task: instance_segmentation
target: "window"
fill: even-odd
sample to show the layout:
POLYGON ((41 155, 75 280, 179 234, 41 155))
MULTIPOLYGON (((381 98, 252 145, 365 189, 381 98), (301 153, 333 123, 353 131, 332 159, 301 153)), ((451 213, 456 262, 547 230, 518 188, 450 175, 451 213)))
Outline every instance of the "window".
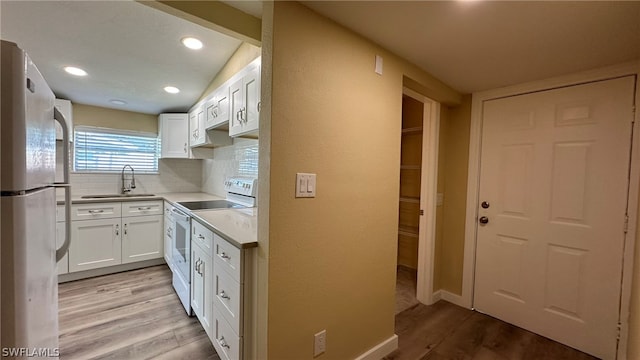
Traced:
POLYGON ((160 150, 159 138, 156 134, 94 127, 85 127, 77 126, 75 130, 74 147, 75 151, 74 162, 74 170, 78 172, 120 172, 126 164, 131 165, 137 173, 157 173, 160 150))

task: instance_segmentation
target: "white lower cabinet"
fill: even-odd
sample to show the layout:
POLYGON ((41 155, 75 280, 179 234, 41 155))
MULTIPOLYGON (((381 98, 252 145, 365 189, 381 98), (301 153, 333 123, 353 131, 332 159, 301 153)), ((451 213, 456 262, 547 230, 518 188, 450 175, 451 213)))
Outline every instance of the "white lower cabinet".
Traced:
POLYGON ((203 251, 199 246, 192 243, 192 269, 191 304, 194 312, 209 337, 211 337, 212 327, 212 308, 211 299, 213 264, 212 258, 203 251))
POLYGON ((225 319, 220 314, 220 312, 214 304, 214 314, 213 335, 212 342, 219 356, 223 360, 237 360, 243 358, 243 339, 236 334, 225 319))
POLYGON ((69 271, 73 272, 94 269, 109 266, 121 264, 121 218, 109 218, 105 219, 74 221, 72 223, 72 240, 69 251, 69 271))
MULTIPOLYGON (((68 255, 68 272, 76 272, 154 259, 164 257, 162 201, 148 201, 131 203, 123 205, 119 202, 80 204, 72 205, 71 242, 68 255), (121 214, 131 215, 122 218, 121 214)), ((64 230, 64 223, 58 223, 57 235, 63 238, 64 230)), ((58 264, 59 274, 63 269, 64 265, 58 264)))
POLYGON ((122 263, 128 263, 153 259, 162 258, 164 254, 163 248, 164 244, 162 233, 163 225, 162 227, 163 215, 153 215, 147 216, 122 217, 122 229, 123 233, 122 240, 122 263))
POLYGON ((244 358, 248 352, 244 350, 243 345, 246 340, 244 333, 245 324, 248 319, 243 317, 246 313, 245 308, 252 306, 244 297, 245 291, 242 275, 249 275, 243 270, 254 268, 244 262, 244 250, 238 249, 203 225, 197 219, 192 219, 192 231, 191 238, 192 252, 191 256, 192 266, 191 275, 192 279, 191 302, 192 308, 209 337, 221 359, 230 360, 239 360, 244 358))
POLYGON ((172 266, 171 255, 172 243, 175 230, 175 222, 171 214, 173 207, 170 203, 165 201, 164 204, 164 231, 163 235, 164 239, 164 257, 167 264, 171 269, 172 266))

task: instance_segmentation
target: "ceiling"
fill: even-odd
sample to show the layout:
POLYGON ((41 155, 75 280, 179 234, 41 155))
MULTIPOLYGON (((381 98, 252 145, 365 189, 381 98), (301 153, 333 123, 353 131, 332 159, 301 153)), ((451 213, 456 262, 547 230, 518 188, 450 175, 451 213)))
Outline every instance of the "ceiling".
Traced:
POLYGON ((640 58, 640 1, 576 1, 572 2, 562 1, 304 1, 305 5, 368 38, 385 48, 417 65, 460 92, 467 93, 527 82, 619 63, 640 58))
MULTIPOLYGON (((460 92, 467 93, 532 81, 633 60, 640 59, 640 1, 599 2, 595 1, 562 2, 544 1, 302 1, 305 5, 364 36, 417 65, 460 92)), ((238 40, 132 1, 2 1, 0 5, 0 34, 2 38, 16 42, 30 54, 57 95, 75 102, 152 114, 185 111, 196 102, 212 79, 240 44, 238 40), (201 51, 188 50, 178 42, 185 35, 198 36, 206 45, 201 51), (90 74, 84 78, 71 77, 61 70, 68 65, 82 67, 90 74), (183 90, 177 95, 166 94, 161 88, 172 84, 183 90), (127 101, 127 105, 116 105, 108 102, 115 99, 127 101)), ((262 5, 260 1, 229 0, 224 2, 256 17, 261 17, 262 5)))
POLYGON ((166 112, 184 112, 198 100, 213 78, 239 46, 241 41, 133 1, 2 1, 0 3, 0 38, 15 42, 28 53, 47 81, 57 97, 79 103, 151 114, 166 112), (179 40, 187 35, 197 37, 204 43, 204 47, 197 51, 186 49, 179 40), (84 77, 74 77, 64 72, 62 68, 69 65, 79 67, 87 71, 88 75, 84 77), (174 95, 166 93, 163 88, 168 85, 176 86, 182 91, 174 95), (110 100, 124 100, 126 105, 114 105, 110 100))

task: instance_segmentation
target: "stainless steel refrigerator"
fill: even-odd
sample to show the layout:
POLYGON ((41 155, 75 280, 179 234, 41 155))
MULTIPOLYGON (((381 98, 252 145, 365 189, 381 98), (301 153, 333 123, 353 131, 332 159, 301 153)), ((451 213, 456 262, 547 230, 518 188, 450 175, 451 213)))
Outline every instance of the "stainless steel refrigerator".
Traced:
POLYGON ((14 43, 2 41, 0 52, 0 117, 0 227, 0 343, 1 356, 11 358, 23 358, 35 356, 55 357, 58 346, 58 322, 57 273, 56 264, 67 252, 70 240, 70 189, 68 185, 69 177, 69 139, 64 118, 54 106, 54 94, 27 54, 14 43), (67 227, 65 243, 60 249, 56 249, 56 187, 63 187, 65 191, 67 227), (55 120, 61 123, 65 137, 64 183, 55 184, 56 149, 55 120))

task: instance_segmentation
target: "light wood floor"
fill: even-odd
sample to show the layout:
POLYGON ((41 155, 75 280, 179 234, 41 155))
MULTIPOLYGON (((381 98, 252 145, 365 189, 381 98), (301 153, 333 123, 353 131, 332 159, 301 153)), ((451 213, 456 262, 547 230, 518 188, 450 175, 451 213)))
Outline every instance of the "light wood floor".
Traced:
POLYGON ((165 264, 148 268, 61 284, 59 286, 60 358, 64 360, 79 359, 115 359, 119 360, 136 359, 219 359, 209 339, 195 317, 188 317, 171 285, 171 272, 165 264))
MULTIPOLYGON (((119 360, 136 359, 220 359, 196 318, 187 316, 171 285, 171 271, 164 265, 128 272, 72 282, 59 285, 60 353, 63 360, 115 359, 119 360)), ((509 359, 516 360, 560 359, 567 360, 596 359, 583 353, 491 317, 441 301, 429 307, 421 304, 414 305, 396 315, 396 333, 399 337, 399 349, 387 356, 386 360, 431 360, 450 359, 498 360, 509 359)), ((407 276, 399 275, 398 288, 415 286, 407 276)), ((404 289, 403 294, 409 294, 406 300, 411 301, 411 290, 404 289)))
MULTIPOLYGON (((592 360, 596 358, 556 342, 491 317, 486 315, 463 308, 444 301, 440 301, 435 304, 428 306, 419 303, 401 312, 396 315, 395 333, 399 336, 399 348, 384 359, 389 360, 432 360, 457 359, 490 360, 592 360)), ((410 295, 411 289, 415 289, 415 285, 407 281, 407 275, 399 271, 397 281, 397 307, 411 300, 410 295)))

